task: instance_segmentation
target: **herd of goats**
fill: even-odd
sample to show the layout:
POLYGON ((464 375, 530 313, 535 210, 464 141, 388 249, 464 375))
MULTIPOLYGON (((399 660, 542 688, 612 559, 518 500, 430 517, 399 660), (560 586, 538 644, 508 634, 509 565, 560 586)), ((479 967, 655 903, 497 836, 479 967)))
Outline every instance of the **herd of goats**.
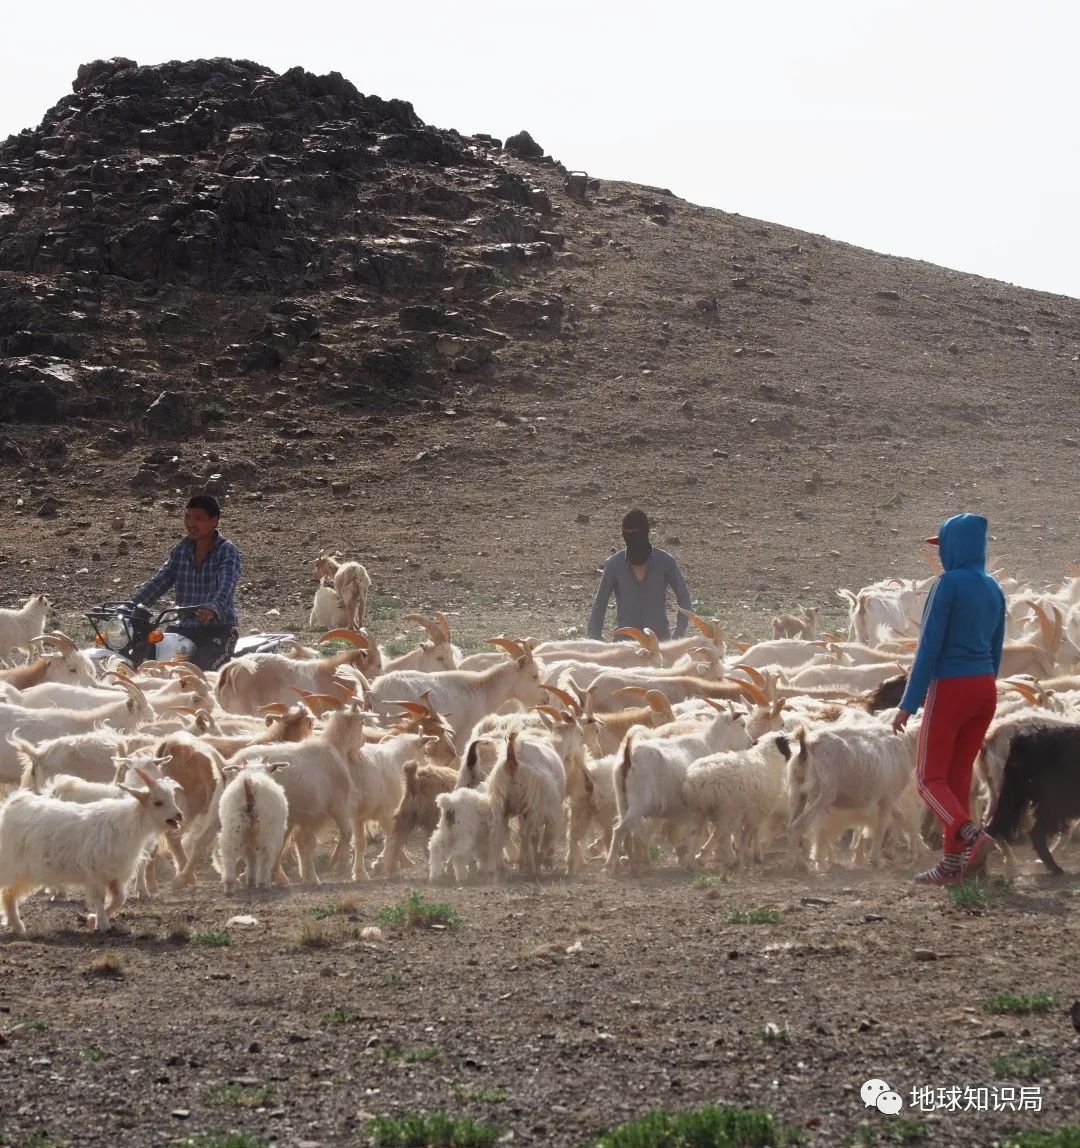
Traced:
MULTIPOLYGON (((817 611, 776 617, 771 641, 726 642, 721 622, 691 613, 692 636, 660 642, 651 631, 618 630, 618 642, 492 637, 492 651, 462 657, 443 614, 405 616, 428 636, 402 656, 389 657, 363 626, 367 573, 321 556, 313 621, 336 621, 315 647, 290 642, 278 652, 238 657, 211 673, 184 662, 97 663, 60 631, 45 632, 49 603, 42 594, 0 615, 0 775, 0 897, 8 929, 23 933, 18 903, 37 889, 85 888, 96 929, 105 930, 131 890, 152 895, 160 849, 172 856, 177 887, 190 884, 210 854, 227 891, 285 883, 293 854, 300 883, 315 883, 319 835, 336 835, 325 870, 366 880, 370 824, 382 831, 374 871, 387 874, 425 863, 430 880, 494 879, 515 867, 530 877, 562 868, 572 876, 594 859, 608 872, 639 872, 668 846, 680 865, 734 870, 772 859, 805 870, 832 864, 921 864, 937 841, 913 781, 918 719, 897 735, 890 726, 916 642, 929 581, 891 579, 842 595, 849 607, 847 635, 820 633, 817 611)), ((1008 867, 1017 863, 1009 844, 1025 828, 1045 868, 1059 874, 1051 843, 1080 816, 1080 665, 1080 569, 1044 591, 1002 578, 1009 604, 997 715, 980 753, 973 783, 973 810, 988 822, 1008 867)))

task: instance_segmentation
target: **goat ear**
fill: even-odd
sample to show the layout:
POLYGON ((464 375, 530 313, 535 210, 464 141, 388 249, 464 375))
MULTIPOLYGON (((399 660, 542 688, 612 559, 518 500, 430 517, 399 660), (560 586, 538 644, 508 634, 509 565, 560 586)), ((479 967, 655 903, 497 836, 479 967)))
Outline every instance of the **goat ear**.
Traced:
MULTIPOLYGON (((140 803, 145 804, 149 797, 149 791, 132 787, 119 782, 118 788, 125 793, 136 798, 140 803)), ((136 774, 142 771, 136 770, 136 774)))
POLYGON ((270 713, 266 713, 264 718, 265 724, 267 727, 271 726, 276 719, 278 715, 270 713))

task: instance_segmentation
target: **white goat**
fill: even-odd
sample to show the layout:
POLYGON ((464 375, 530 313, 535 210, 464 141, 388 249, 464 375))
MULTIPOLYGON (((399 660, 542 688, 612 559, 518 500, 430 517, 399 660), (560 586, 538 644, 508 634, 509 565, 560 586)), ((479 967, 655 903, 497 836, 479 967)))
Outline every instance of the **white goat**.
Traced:
POLYGON ((241 771, 225 787, 219 803, 220 830, 214 856, 214 866, 221 872, 224 890, 230 893, 235 887, 239 862, 244 861, 247 889, 269 887, 276 862, 284 847, 288 820, 288 802, 283 788, 271 775, 275 766, 271 764, 265 768, 252 766, 241 771))
POLYGON ((715 858, 727 873, 752 854, 760 862, 766 840, 783 827, 787 807, 786 774, 791 748, 788 738, 783 733, 770 733, 748 749, 721 753, 702 758, 690 765, 683 780, 683 800, 699 827, 710 821, 713 826, 712 836, 699 853, 698 859, 702 861, 712 847, 715 858))
POLYGON ((26 932, 18 911, 18 902, 31 891, 46 886, 84 885, 91 905, 96 929, 105 932, 110 926, 108 912, 116 912, 125 903, 127 887, 146 842, 167 829, 178 827, 181 817, 170 785, 156 781, 143 770, 135 771, 147 789, 123 787, 125 796, 79 805, 18 790, 0 806, 0 896, 9 930, 20 935, 26 932), (107 893, 112 897, 107 911, 105 902, 107 893))
POLYGON ((359 629, 364 625, 367 598, 371 585, 371 579, 366 569, 357 561, 341 561, 340 555, 332 557, 324 552, 315 562, 315 577, 321 579, 329 579, 343 609, 345 616, 344 627, 359 629))
MULTIPOLYGON (((728 712, 718 709, 711 720, 695 724, 692 728, 670 737, 664 737, 664 727, 648 732, 651 737, 636 729, 626 735, 615 777, 618 811, 606 864, 609 873, 615 870, 624 851, 629 852, 631 836, 645 817, 655 817, 677 822, 685 821, 690 814, 684 802, 682 788, 687 769, 695 760, 720 750, 747 748, 750 744, 742 715, 733 718, 728 712)), ((676 846, 682 862, 686 860, 684 844, 676 846)))
POLYGON ((49 599, 43 594, 32 595, 20 608, 0 608, 0 659, 9 660, 19 648, 28 645, 33 638, 40 636, 43 632, 46 617, 51 606, 49 599))

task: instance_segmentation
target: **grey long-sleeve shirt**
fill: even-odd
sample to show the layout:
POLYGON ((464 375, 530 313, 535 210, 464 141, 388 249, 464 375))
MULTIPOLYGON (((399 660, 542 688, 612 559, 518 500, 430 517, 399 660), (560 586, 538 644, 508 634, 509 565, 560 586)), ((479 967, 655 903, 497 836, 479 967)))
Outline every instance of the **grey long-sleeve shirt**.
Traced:
MULTIPOLYGON (((691 599, 675 558, 667 551, 653 547, 647 566, 644 580, 638 580, 627 558, 625 549, 613 554, 605 563, 588 624, 588 638, 601 639, 607 606, 613 592, 616 598, 617 627, 631 626, 640 629, 650 628, 660 639, 668 639, 671 635, 667 613, 666 592, 668 585, 674 590, 678 605, 688 610, 692 608, 691 599)), ((681 613, 677 619, 674 637, 683 637, 689 619, 681 613)))

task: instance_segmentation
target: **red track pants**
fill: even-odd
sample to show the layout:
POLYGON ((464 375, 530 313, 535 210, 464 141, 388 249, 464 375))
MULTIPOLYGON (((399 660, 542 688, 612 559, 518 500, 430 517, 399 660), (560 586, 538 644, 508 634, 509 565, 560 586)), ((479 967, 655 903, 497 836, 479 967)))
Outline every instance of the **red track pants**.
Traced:
POLYGON ((960 853, 964 847, 957 830, 970 819, 970 790, 974 763, 996 708, 996 688, 994 675, 938 679, 932 683, 928 692, 918 740, 916 774, 918 791, 930 809, 943 824, 944 853, 960 853))

